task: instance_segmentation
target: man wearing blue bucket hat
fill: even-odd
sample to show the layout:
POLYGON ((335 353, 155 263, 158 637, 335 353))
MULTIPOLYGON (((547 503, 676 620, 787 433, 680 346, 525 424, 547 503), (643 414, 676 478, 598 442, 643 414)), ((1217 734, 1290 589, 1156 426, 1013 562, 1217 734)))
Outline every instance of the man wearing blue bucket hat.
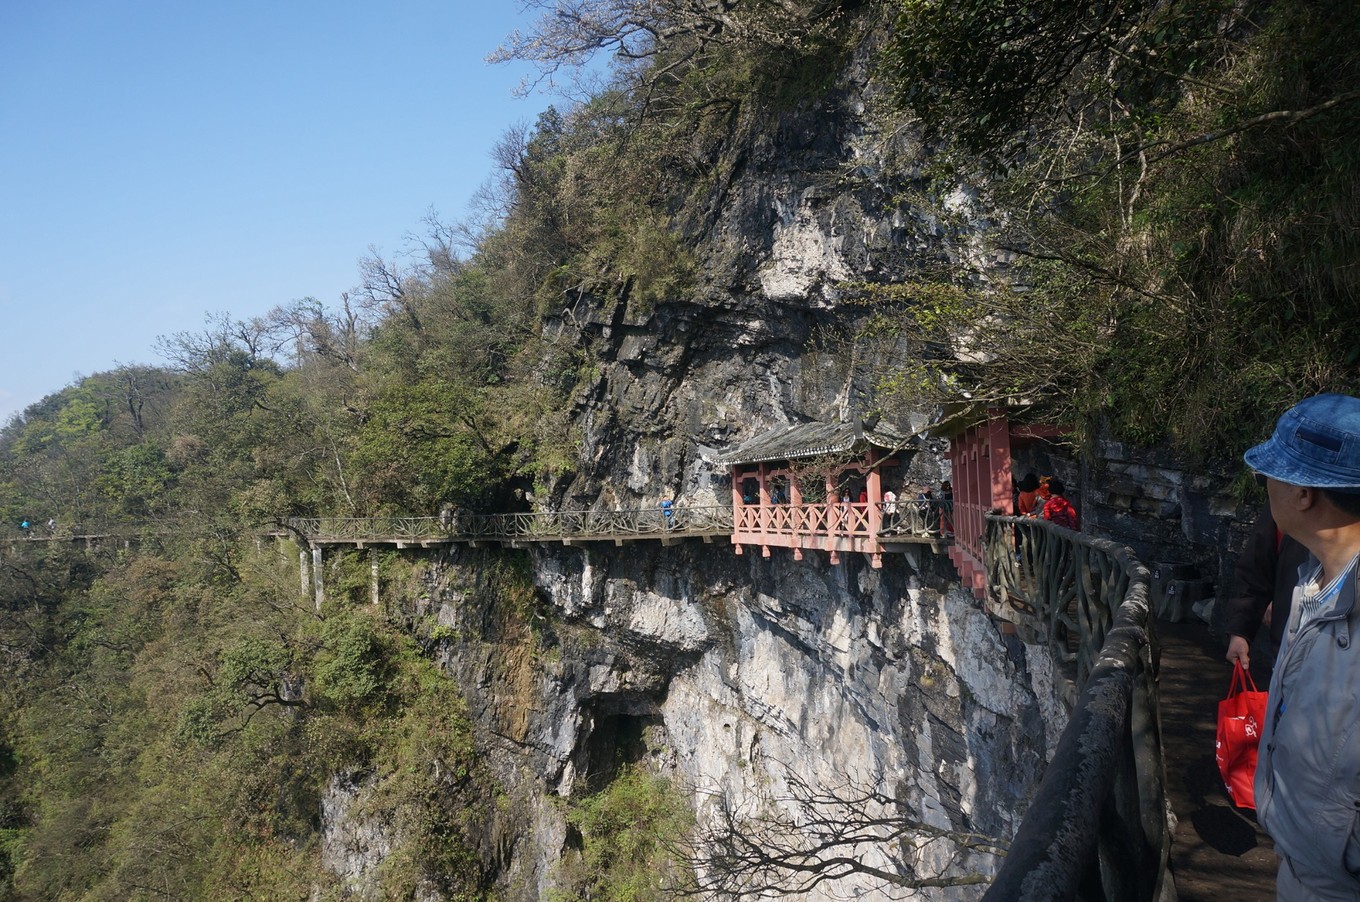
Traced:
POLYGON ((1309 550, 1310 558, 1299 570, 1299 580, 1271 682, 1255 780, 1257 819, 1274 839, 1281 861, 1276 883, 1278 900, 1360 900, 1360 611, 1356 606, 1357 560, 1360 555, 1360 398, 1325 393, 1302 401, 1281 415, 1271 439, 1246 451, 1244 459, 1265 485, 1275 523, 1309 550))

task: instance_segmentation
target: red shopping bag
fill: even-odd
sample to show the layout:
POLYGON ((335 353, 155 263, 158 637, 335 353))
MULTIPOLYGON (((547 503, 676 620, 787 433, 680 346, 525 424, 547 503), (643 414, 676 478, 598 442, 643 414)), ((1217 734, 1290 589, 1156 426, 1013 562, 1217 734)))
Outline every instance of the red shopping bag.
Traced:
POLYGON ((1229 797, 1236 806, 1254 809, 1254 777, 1257 763, 1258 743, 1264 722, 1268 692, 1257 690, 1250 674, 1236 661, 1228 697, 1218 703, 1216 750, 1216 760, 1229 797))

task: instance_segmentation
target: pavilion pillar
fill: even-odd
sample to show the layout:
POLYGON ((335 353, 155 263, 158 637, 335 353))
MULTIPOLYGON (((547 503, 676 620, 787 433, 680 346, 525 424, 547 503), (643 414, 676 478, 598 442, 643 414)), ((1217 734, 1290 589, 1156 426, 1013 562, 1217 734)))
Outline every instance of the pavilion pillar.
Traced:
POLYGON ((877 538, 883 525, 882 497, 883 493, 881 472, 877 465, 880 459, 880 453, 878 449, 871 447, 866 452, 866 462, 868 466, 866 477, 866 488, 869 506, 867 516, 871 542, 876 546, 878 542, 877 538))
POLYGON ((825 475, 826 530, 829 537, 834 532, 839 520, 838 514, 840 502, 836 489, 834 471, 828 470, 825 475))
POLYGON ((998 508, 1007 516, 1013 515, 1012 476, 1009 425, 1004 412, 996 407, 989 411, 987 446, 990 454, 990 493, 989 510, 998 508))
POLYGON ((758 467, 757 474, 758 489, 759 519, 760 532, 764 533, 769 531, 772 505, 769 483, 769 463, 761 462, 758 467))
MULTIPOLYGON (((742 474, 738 466, 734 465, 729 468, 731 476, 732 506, 734 518, 734 530, 739 533, 746 528, 746 512, 744 508, 741 488, 742 474)), ((733 536, 734 551, 738 555, 743 554, 743 545, 733 536)))
POLYGON ((793 557, 795 561, 803 561, 803 543, 805 539, 803 534, 807 527, 807 519, 806 512, 803 507, 803 499, 800 485, 794 470, 790 467, 787 471, 786 481, 787 485, 787 528, 791 536, 791 541, 793 545, 793 557))
POLYGON ((991 492, 990 451, 987 444, 987 434, 985 426, 979 425, 973 429, 972 445, 973 453, 972 474, 973 478, 972 493, 972 503, 970 507, 970 543, 973 548, 979 561, 983 560, 983 537, 985 530, 985 515, 989 507, 991 492))

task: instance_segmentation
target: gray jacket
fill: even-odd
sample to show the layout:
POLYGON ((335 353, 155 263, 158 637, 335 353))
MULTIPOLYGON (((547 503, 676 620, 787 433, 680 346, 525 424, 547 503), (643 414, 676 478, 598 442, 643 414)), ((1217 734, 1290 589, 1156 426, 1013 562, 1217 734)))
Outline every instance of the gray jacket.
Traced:
MULTIPOLYGON (((1351 568, 1337 592, 1304 627, 1298 628, 1302 605, 1294 603, 1272 679, 1255 780, 1256 816, 1300 876, 1321 881, 1330 893, 1360 895, 1360 649, 1354 639, 1360 639, 1360 612, 1356 605, 1356 567, 1351 568)), ((1317 564, 1311 561, 1299 570, 1305 574, 1317 564)))

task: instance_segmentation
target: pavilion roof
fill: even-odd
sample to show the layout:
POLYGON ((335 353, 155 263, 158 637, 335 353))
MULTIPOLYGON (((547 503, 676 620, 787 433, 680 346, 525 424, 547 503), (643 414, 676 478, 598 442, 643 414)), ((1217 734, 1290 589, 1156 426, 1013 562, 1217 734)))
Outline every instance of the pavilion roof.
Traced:
POLYGON ((799 459, 846 452, 858 446, 870 446, 893 451, 915 446, 919 441, 915 436, 903 434, 893 427, 881 422, 868 427, 858 419, 849 422, 835 423, 815 422, 780 426, 752 438, 733 449, 717 454, 715 463, 727 466, 799 459))

